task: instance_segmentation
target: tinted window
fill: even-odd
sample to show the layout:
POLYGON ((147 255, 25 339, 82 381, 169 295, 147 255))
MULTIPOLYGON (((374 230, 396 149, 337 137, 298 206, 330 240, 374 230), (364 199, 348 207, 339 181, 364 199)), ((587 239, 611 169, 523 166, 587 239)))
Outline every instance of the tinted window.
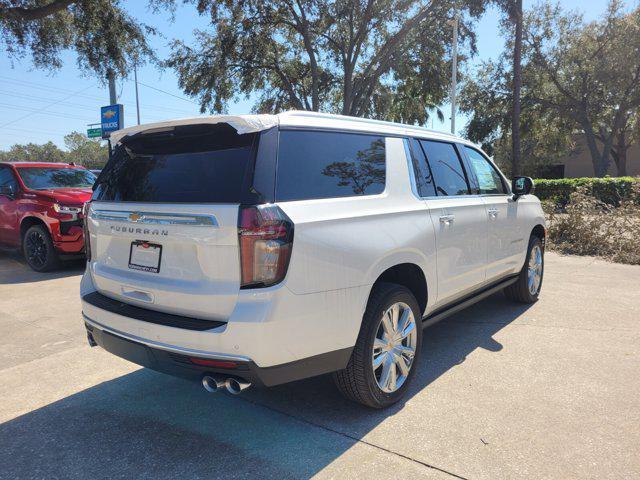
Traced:
POLYGON ((421 140, 420 143, 428 160, 435 183, 438 195, 463 195, 469 193, 469 189, 462 164, 453 144, 441 142, 429 141, 421 140))
POLYGON ((480 192, 482 194, 502 194, 506 193, 502 179, 496 170, 484 156, 476 150, 469 147, 465 147, 465 150, 469 158, 471 166, 477 178, 480 192))
POLYGON ((18 172, 26 187, 36 190, 44 190, 66 188, 92 188, 96 178, 94 174, 87 170, 76 168, 61 168, 39 167, 19 167, 18 172))
POLYGON ((411 152, 413 159, 413 163, 418 193, 421 197, 434 196, 436 195, 435 185, 433 181, 432 174, 423 151, 417 140, 410 140, 411 148, 411 152))
POLYGON ((296 200, 378 194, 383 192, 385 185, 385 138, 381 136, 326 132, 298 131, 281 131, 280 136, 277 173, 277 192, 276 196, 279 201, 296 200))
POLYGON ((246 203, 252 175, 256 134, 239 135, 227 124, 205 126, 177 128, 169 133, 148 134, 132 138, 116 148, 109 162, 100 175, 93 196, 95 200, 118 201, 187 203, 246 203))
POLYGON ((14 193, 17 189, 17 183, 13 174, 9 168, 5 167, 0 167, 0 187, 10 185, 14 187, 14 193))

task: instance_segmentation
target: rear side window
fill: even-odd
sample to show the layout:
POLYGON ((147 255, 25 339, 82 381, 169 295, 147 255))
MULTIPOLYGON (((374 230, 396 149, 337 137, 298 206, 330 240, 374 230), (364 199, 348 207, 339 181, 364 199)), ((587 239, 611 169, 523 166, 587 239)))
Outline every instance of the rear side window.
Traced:
POLYGON ((438 195, 464 195, 469 194, 469 188, 462 164, 454 145, 450 143, 422 140, 419 141, 428 160, 435 183, 438 195))
POLYGON ((474 149, 469 147, 464 147, 470 162, 471 166, 477 178, 480 192, 480 194, 505 194, 506 190, 501 177, 498 173, 493 165, 480 153, 474 149))
POLYGON ((232 127, 226 124, 177 128, 171 131, 133 137, 116 148, 109 162, 100 175, 94 189, 93 200, 137 202, 199 203, 243 203, 253 200, 248 198, 252 179, 257 134, 238 135, 232 127))
POLYGON ((329 198, 380 194, 384 191, 386 175, 385 152, 385 138, 381 136, 360 134, 312 131, 283 130, 280 134, 277 168, 276 199, 282 201, 329 198))

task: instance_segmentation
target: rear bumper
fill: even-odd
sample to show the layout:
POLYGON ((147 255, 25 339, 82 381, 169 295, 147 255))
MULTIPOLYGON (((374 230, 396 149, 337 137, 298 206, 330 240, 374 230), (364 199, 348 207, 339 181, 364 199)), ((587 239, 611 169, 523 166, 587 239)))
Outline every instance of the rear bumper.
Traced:
POLYGON ((152 345, 148 341, 144 343, 113 332, 93 322, 85 315, 85 325, 88 335, 96 344, 115 355, 142 366, 167 374, 193 380, 200 380, 204 374, 218 374, 222 376, 241 378, 257 386, 272 386, 335 371, 344 368, 350 357, 352 348, 347 348, 284 364, 270 367, 258 367, 252 360, 241 357, 234 357, 209 353, 206 357, 199 353, 190 353, 176 347, 152 345), (232 368, 215 368, 197 365, 192 362, 193 358, 231 362, 236 365, 232 368))
MULTIPOLYGON (((251 361, 259 368, 272 368, 312 358, 319 358, 328 353, 353 348, 356 341, 369 288, 365 287, 300 295, 296 295, 283 285, 257 290, 240 290, 231 314, 223 318, 206 320, 181 316, 182 312, 160 311, 151 304, 128 299, 122 308, 112 305, 104 305, 91 299, 96 290, 88 267, 81 282, 82 312, 86 321, 94 326, 130 340, 155 348, 207 358, 229 358, 251 361), (200 328, 200 323, 210 323, 206 328, 200 328)), ((348 356, 342 365, 331 364, 323 368, 314 369, 314 375, 346 367, 348 356)), ((215 303, 215 293, 210 300, 215 303)), ((160 293, 170 295, 171 291, 160 293)))

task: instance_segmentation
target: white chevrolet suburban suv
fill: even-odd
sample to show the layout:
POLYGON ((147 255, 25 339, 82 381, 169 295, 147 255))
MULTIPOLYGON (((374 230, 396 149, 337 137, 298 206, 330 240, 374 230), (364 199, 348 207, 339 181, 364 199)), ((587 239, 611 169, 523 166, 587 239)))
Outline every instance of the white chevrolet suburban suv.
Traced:
POLYGON ((541 288, 546 229, 543 213, 529 177, 517 177, 511 186, 495 165, 476 146, 460 138, 407 125, 307 112, 290 112, 277 115, 212 116, 132 127, 112 134, 110 160, 95 183, 92 201, 85 206, 86 270, 81 283, 82 310, 90 344, 151 369, 200 381, 209 392, 224 388, 235 394, 251 385, 270 386, 332 372, 338 389, 350 399, 380 409, 403 397, 420 362, 422 329, 501 289, 516 302, 536 302, 541 288))

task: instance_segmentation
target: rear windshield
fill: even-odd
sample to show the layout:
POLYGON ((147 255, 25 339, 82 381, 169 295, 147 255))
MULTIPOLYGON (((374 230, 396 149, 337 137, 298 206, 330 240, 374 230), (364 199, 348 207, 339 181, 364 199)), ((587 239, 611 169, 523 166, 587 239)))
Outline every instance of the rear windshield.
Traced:
POLYGON ((245 202, 252 176, 257 134, 238 135, 234 128, 226 124, 179 127, 167 132, 161 132, 132 137, 116 147, 108 164, 98 177, 93 196, 93 200, 134 202, 201 203, 240 203, 245 202))
POLYGON ((95 182, 96 176, 88 170, 76 168, 34 167, 21 167, 17 169, 23 182, 27 188, 35 190, 47 190, 65 188, 91 188, 95 182))

